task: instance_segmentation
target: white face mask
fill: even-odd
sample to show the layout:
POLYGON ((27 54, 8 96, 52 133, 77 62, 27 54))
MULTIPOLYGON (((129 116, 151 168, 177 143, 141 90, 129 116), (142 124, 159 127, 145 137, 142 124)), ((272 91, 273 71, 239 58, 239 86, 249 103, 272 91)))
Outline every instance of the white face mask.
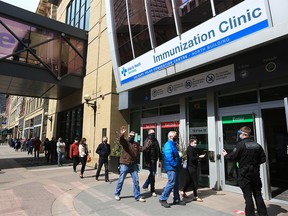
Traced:
POLYGON ((75 143, 78 143, 78 141, 75 141, 75 143))

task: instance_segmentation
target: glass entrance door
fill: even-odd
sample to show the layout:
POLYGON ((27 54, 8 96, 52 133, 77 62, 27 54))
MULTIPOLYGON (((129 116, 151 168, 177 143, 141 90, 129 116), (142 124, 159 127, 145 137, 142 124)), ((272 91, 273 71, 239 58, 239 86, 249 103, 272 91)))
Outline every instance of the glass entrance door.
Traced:
MULTIPOLYGON (((256 113, 252 113, 234 114, 228 114, 220 116, 219 126, 220 136, 220 153, 224 149, 229 153, 233 151, 239 138, 239 134, 237 133, 240 128, 244 126, 248 126, 252 129, 251 138, 257 141, 257 134, 255 118, 256 113)), ((229 160, 224 160, 223 154, 222 156, 222 173, 221 177, 222 181, 221 182, 224 189, 228 189, 232 191, 239 191, 240 193, 240 188, 238 187, 237 180, 238 175, 237 166, 237 162, 227 161, 229 160)))
POLYGON ((278 200, 288 201, 287 192, 288 194, 288 143, 287 124, 285 116, 285 112, 284 108, 274 108, 272 109, 265 109, 261 110, 263 122, 265 141, 267 148, 267 152, 269 168, 270 178, 270 186, 271 198, 280 199, 278 200))

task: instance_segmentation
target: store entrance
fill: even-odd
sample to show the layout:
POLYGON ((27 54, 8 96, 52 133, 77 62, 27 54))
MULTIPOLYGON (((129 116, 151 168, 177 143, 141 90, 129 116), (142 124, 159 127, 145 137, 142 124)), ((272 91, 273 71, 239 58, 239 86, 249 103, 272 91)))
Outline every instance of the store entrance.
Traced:
POLYGON ((288 138, 286 121, 284 108, 276 108, 272 109, 265 109, 261 110, 262 114, 263 125, 264 131, 265 140, 267 148, 267 153, 269 164, 270 182, 271 198, 288 201, 288 138))
MULTIPOLYGON (((253 112, 238 112, 238 114, 234 114, 237 112, 230 113, 226 113, 220 116, 219 127, 220 134, 222 134, 220 138, 220 149, 221 153, 223 148, 229 153, 231 153, 235 147, 237 142, 238 142, 239 136, 237 132, 241 127, 246 126, 250 127, 252 130, 251 135, 251 139, 257 141, 259 138, 259 131, 257 125, 260 123, 256 122, 256 112, 257 111, 253 112)), ((223 189, 235 192, 241 192, 237 182, 238 174, 237 162, 225 160, 222 155, 223 160, 222 161, 222 175, 221 179, 223 189)))

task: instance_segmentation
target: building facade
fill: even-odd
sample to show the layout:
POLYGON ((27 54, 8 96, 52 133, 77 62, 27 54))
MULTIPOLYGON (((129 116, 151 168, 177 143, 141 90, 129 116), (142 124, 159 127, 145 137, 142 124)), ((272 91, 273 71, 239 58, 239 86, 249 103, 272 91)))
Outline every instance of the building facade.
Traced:
MULTIPOLYGON (((212 188, 240 192, 237 182, 237 170, 235 164, 224 160, 222 150, 232 151, 237 141, 237 130, 245 125, 253 129, 252 137, 266 149, 267 163, 260 168, 263 182, 263 192, 266 199, 283 199, 282 192, 287 190, 287 165, 288 161, 287 146, 287 105, 288 79, 287 72, 288 66, 286 62, 288 43, 287 14, 283 8, 287 7, 287 1, 282 0, 254 1, 248 0, 226 1, 208 0, 138 1, 136 6, 133 1, 108 0, 106 4, 106 11, 109 41, 117 91, 120 95, 119 100, 119 110, 129 110, 129 127, 138 133, 138 140, 141 144, 147 135, 148 129, 154 128, 162 146, 166 142, 168 130, 177 130, 180 135, 180 148, 185 150, 190 136, 198 137, 198 152, 206 152, 207 157, 201 161, 200 184, 212 188), (286 173, 284 179, 281 173, 286 173)), ((145 169, 140 157, 140 166, 145 169)), ((158 173, 163 173, 159 168, 158 173)))

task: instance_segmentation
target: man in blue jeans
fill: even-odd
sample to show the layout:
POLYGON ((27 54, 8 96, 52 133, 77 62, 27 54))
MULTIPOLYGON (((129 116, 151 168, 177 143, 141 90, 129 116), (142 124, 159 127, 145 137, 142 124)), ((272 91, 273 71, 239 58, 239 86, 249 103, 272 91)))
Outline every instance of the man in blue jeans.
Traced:
POLYGON ((137 160, 138 152, 141 151, 145 150, 145 147, 141 148, 138 145, 134 140, 135 138, 135 132, 131 131, 129 134, 128 140, 124 139, 124 135, 126 131, 126 127, 122 126, 124 127, 121 127, 120 136, 119 142, 122 147, 121 152, 119 163, 120 163, 120 174, 114 195, 115 195, 115 200, 120 201, 120 195, 125 178, 128 173, 130 173, 132 177, 133 183, 134 200, 141 202, 145 202, 146 200, 144 198, 140 197, 140 191, 138 174, 137 169, 137 160))
POLYGON ((170 131, 168 134, 168 141, 165 143, 163 151, 164 171, 166 172, 168 177, 168 181, 160 197, 159 201, 163 207, 168 208, 170 208, 170 204, 167 201, 173 189, 173 204, 176 205, 186 205, 186 203, 185 202, 180 200, 179 189, 179 173, 180 169, 181 161, 177 147, 177 139, 178 141, 177 132, 175 131, 170 131))

